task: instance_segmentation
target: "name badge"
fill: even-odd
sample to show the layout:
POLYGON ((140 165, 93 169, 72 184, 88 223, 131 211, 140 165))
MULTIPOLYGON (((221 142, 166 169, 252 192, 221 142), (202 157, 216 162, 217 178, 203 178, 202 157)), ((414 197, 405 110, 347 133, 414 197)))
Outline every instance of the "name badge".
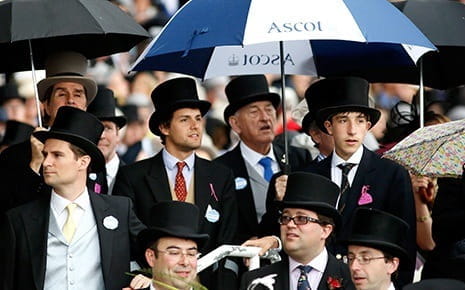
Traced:
POLYGON ((235 189, 238 190, 244 189, 247 185, 247 180, 245 178, 241 177, 237 177, 236 179, 235 177, 235 189))
POLYGON ((219 220, 220 216, 219 212, 211 207, 209 204, 206 211, 205 217, 208 221, 212 223, 216 223, 219 220))

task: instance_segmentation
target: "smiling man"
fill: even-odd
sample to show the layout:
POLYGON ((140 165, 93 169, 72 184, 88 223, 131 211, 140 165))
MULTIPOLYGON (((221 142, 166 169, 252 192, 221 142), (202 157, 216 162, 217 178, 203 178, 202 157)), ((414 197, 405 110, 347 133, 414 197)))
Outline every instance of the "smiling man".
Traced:
POLYGON ((285 196, 282 201, 277 201, 277 206, 282 213, 279 219, 281 239, 283 244, 283 248, 288 257, 281 261, 244 274, 241 285, 241 289, 269 289, 260 284, 273 279, 274 289, 304 290, 308 289, 335 289, 331 286, 337 286, 342 289, 353 289, 347 265, 338 260, 326 250, 325 244, 335 229, 336 225, 340 225, 340 216, 335 207, 339 192, 338 187, 328 179, 318 175, 300 172, 289 174, 285 196))
POLYGON ((405 249, 405 237, 408 231, 408 225, 402 220, 397 217, 379 210, 365 208, 361 208, 356 211, 354 218, 354 223, 348 239, 345 243, 348 244, 348 253, 347 258, 350 269, 352 280, 357 290, 391 290, 395 289, 394 285, 390 279, 398 270, 400 263, 409 263, 407 253, 405 249))
MULTIPOLYGON (((234 193, 232 172, 223 166, 195 156, 195 149, 200 148, 203 131, 202 119, 210 107, 210 102, 199 100, 195 81, 190 78, 177 78, 166 81, 155 88, 152 93, 152 98, 155 108, 149 122, 150 130, 161 138, 165 146, 163 150, 153 157, 121 168, 116 178, 113 194, 127 196, 133 199, 136 213, 143 223, 148 224, 152 215, 151 208, 160 201, 174 200, 192 203, 198 206, 201 212, 200 229, 202 233, 209 234, 210 238, 201 251, 208 252, 223 244, 231 244, 236 233, 237 223, 237 206, 234 193)), ((233 289, 237 287, 222 275, 235 279, 235 274, 230 269, 235 269, 232 262, 223 262, 227 267, 221 266, 214 272, 212 266, 201 274, 201 282, 211 289, 233 289)))

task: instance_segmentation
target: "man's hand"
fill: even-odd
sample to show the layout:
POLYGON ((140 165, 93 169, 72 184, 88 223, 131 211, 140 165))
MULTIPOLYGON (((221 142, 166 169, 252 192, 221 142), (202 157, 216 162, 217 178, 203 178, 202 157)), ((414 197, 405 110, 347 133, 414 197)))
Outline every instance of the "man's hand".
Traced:
MULTIPOLYGON (((272 236, 265 236, 265 237, 258 239, 257 237, 253 237, 242 244, 241 246, 250 246, 259 247, 262 249, 259 253, 260 256, 263 256, 267 251, 271 249, 277 248, 279 247, 279 243, 276 237, 272 236)), ((249 258, 244 258, 244 263, 248 268, 250 263, 249 258)))
POLYGON ((288 176, 289 175, 282 175, 278 177, 275 182, 276 196, 275 195, 276 200, 281 201, 284 197, 287 184, 288 176))
POLYGON ((141 274, 138 274, 132 279, 129 287, 123 288, 123 290, 128 290, 143 289, 149 287, 152 281, 151 280, 151 279, 141 274))
MULTIPOLYGON (((32 135, 31 135, 30 139, 31 147, 31 160, 29 165, 32 170, 39 174, 40 168, 44 159, 42 152, 44 146, 45 145, 32 135)), ((33 131, 36 132, 41 131, 45 131, 46 129, 42 127, 38 127, 33 131)))

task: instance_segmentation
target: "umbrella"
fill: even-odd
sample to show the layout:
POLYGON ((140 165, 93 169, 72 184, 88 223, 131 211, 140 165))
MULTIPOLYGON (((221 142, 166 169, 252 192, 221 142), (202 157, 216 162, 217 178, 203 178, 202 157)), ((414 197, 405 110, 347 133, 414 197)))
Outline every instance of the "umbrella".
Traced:
POLYGON ((435 125, 425 127, 418 129, 400 142, 390 150, 385 153, 383 157, 391 159, 402 165, 417 175, 433 177, 453 177, 458 178, 462 176, 464 160, 465 160, 465 119, 461 120, 435 125))
POLYGON ((85 0, 7 0, 0 3, 0 53, 3 57, 0 63, 0 72, 12 72, 28 70, 32 70, 35 94, 36 95, 39 127, 41 124, 40 111, 35 76, 35 68, 43 68, 47 56, 55 51, 70 50, 77 51, 89 58, 94 58, 128 50, 135 45, 148 37, 148 33, 128 15, 119 8, 107 1, 85 0))
MULTIPOLYGON (((438 89, 445 89, 465 84, 465 74, 460 73, 465 66, 465 5, 459 2, 454 1, 434 0, 410 0, 394 3, 393 4, 403 12, 431 41, 439 50, 422 56, 422 64, 423 81, 424 85, 430 87, 438 89)), ((418 69, 410 69, 402 72, 398 77, 409 83, 419 83, 419 73, 418 69)))
MULTIPOLYGON (((331 72, 338 72, 349 68, 360 71, 370 71, 374 68, 398 69, 414 66, 417 59, 425 53, 436 49, 411 22, 389 3, 383 0, 330 0, 286 0, 192 0, 177 12, 160 33, 145 50, 133 66, 132 70, 159 70, 183 73, 205 79, 221 75, 238 75, 264 73, 280 73, 283 105, 284 107, 284 73, 326 76, 331 72)), ((364 77, 373 82, 369 74, 364 77)), ((288 145, 285 141, 285 153, 288 145)), ((287 116, 283 115, 284 123, 287 116)))
POLYGON ((0 54, 2 58, 0 65, 0 72, 13 72, 31 70, 30 47, 31 43, 35 69, 43 68, 46 57, 53 52, 65 50, 78 51, 89 59, 112 54, 119 52, 127 51, 150 35, 136 21, 118 7, 108 1, 86 0, 7 0, 0 2, 0 54))

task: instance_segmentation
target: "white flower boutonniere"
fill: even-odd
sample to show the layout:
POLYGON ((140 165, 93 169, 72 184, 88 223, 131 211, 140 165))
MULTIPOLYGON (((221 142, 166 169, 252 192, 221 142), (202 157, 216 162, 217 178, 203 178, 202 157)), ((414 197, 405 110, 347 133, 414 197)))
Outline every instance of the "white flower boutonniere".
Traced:
POLYGON ((117 219, 113 216, 108 216, 104 218, 103 223, 104 227, 110 230, 115 230, 118 226, 119 223, 117 219))
POLYGON ((267 276, 254 279, 248 287, 247 290, 251 290, 255 289, 258 285, 262 285, 266 287, 267 289, 272 290, 274 289, 275 277, 278 275, 276 274, 269 274, 271 275, 267 275, 267 276))

